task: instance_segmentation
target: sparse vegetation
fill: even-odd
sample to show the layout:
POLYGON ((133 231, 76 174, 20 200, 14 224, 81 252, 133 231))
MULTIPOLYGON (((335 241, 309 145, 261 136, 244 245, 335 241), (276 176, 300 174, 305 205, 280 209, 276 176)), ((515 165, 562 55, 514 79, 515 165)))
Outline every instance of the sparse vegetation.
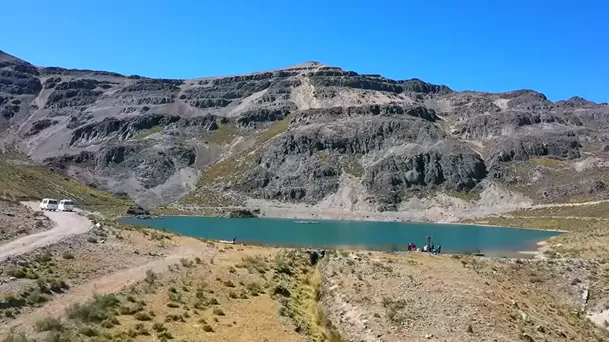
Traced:
POLYGON ((93 300, 85 304, 77 304, 73 305, 67 309, 68 318, 78 320, 84 323, 100 323, 105 320, 112 317, 116 314, 115 309, 119 306, 120 302, 119 298, 113 294, 108 294, 104 295, 96 295, 93 300))
POLYGON ((40 332, 47 331, 57 331, 59 332, 64 330, 64 326, 60 320, 56 318, 50 317, 48 317, 36 322, 34 326, 36 330, 40 332))

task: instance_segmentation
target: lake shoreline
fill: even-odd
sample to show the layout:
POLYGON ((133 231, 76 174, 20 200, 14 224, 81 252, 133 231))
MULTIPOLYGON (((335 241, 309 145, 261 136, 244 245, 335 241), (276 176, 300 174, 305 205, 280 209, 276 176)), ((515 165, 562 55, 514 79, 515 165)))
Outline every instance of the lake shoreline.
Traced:
MULTIPOLYGON (((295 213, 271 215, 262 211, 261 215, 251 219, 259 218, 308 221, 329 221, 352 222, 394 222, 418 224, 430 224, 453 225, 466 225, 488 227, 534 230, 563 233, 567 233, 568 231, 556 229, 550 229, 527 227, 505 226, 481 223, 480 222, 474 223, 459 221, 454 222, 448 221, 424 221, 410 220, 394 217, 373 216, 367 215, 364 218, 362 215, 370 213, 355 212, 342 212, 336 215, 328 213, 323 215, 310 213, 315 216, 301 215, 291 216, 295 213), (354 214, 348 217, 343 216, 347 213, 354 214)), ((201 213, 193 213, 187 214, 162 214, 163 217, 225 217, 220 215, 212 215, 201 213)), ((254 208, 249 210, 255 210, 254 208)))
POLYGON ((161 219, 147 219, 123 218, 122 223, 141 225, 195 237, 216 240, 232 240, 235 236, 238 242, 264 246, 319 247, 331 249, 341 246, 360 250, 387 251, 405 251, 408 242, 414 242, 421 247, 426 241, 426 236, 432 236, 434 243, 444 245, 446 252, 466 254, 479 251, 483 253, 495 251, 514 253, 521 251, 535 251, 535 243, 560 233, 553 231, 549 231, 508 227, 487 226, 480 224, 468 224, 446 223, 388 221, 336 220, 302 220, 308 222, 292 219, 263 217, 259 218, 242 218, 238 219, 225 217, 193 215, 169 215, 161 219))

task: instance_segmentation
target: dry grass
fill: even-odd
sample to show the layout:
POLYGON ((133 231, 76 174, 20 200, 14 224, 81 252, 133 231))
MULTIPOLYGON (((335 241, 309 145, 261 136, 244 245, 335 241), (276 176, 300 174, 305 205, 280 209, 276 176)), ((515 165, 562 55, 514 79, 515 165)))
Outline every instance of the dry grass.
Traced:
POLYGON ((217 122, 219 127, 215 130, 211 131, 207 133, 203 136, 203 140, 209 143, 212 143, 220 145, 224 145, 230 143, 236 139, 241 133, 235 125, 230 123, 224 124, 217 122))
POLYGON ((497 339, 501 341, 527 340, 527 336, 533 336, 535 341, 562 341, 570 338, 583 341, 600 341, 607 337, 606 333, 595 327, 579 312, 575 302, 581 297, 578 291, 572 291, 572 279, 566 276, 579 271, 574 268, 569 272, 559 264, 542 264, 485 259, 469 257, 433 256, 421 253, 412 253, 405 255, 392 255, 375 253, 371 256, 345 263, 344 257, 333 258, 324 269, 323 301, 328 311, 328 316, 350 340, 366 340, 381 335, 387 340, 403 341, 422 340, 431 335, 432 340, 472 342, 497 339))
POLYGON ((149 129, 146 129, 139 131, 137 135, 133 137, 133 139, 138 140, 142 140, 154 134, 162 132, 163 128, 160 126, 155 126, 149 129))
MULTIPOLYGON (((116 294, 108 294, 96 297, 92 300, 69 308, 61 325, 62 334, 76 341, 87 340, 84 335, 95 336, 98 341, 125 340, 141 341, 160 340, 198 340, 203 338, 207 341, 300 341, 301 337, 290 325, 282 322, 276 308, 276 303, 268 291, 272 274, 271 265, 275 251, 259 247, 227 248, 220 246, 221 253, 216 256, 213 263, 203 258, 181 260, 162 274, 155 274, 152 281, 145 281, 116 294)), ((51 331, 56 324, 50 324, 40 323, 40 330, 51 331)))
POLYGON ((356 156, 350 156, 345 158, 343 167, 345 172, 355 177, 360 178, 363 176, 364 172, 364 168, 361 164, 356 156))
POLYGON ((5 154, 0 157, 0 197, 4 199, 23 201, 21 200, 39 200, 46 197, 57 198, 69 198, 75 200, 78 206, 99 211, 112 212, 112 211, 123 212, 132 202, 128 200, 121 199, 110 193, 92 188, 88 186, 81 184, 65 176, 52 172, 47 168, 18 162, 13 159, 7 159, 5 154))
POLYGON ((532 158, 531 160, 530 158, 530 163, 537 166, 543 166, 556 169, 568 166, 565 162, 560 160, 547 158, 532 158))

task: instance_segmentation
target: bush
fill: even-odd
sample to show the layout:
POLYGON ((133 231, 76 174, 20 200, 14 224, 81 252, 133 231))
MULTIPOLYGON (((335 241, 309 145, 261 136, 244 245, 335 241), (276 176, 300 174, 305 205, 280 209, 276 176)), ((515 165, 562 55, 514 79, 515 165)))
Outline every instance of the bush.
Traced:
POLYGON ((79 320, 85 323, 99 323, 113 316, 114 316, 116 307, 120 304, 120 300, 113 294, 108 294, 104 295, 96 295, 94 299, 85 304, 74 304, 67 309, 68 318, 79 320))
POLYGON ((238 297, 238 296, 235 292, 231 290, 228 295, 229 298, 233 299, 237 299, 238 297))
POLYGON ((161 332, 166 330, 163 323, 157 322, 156 322, 152 325, 152 329, 158 332, 161 332))
POLYGON ((143 306, 142 305, 138 303, 139 304, 124 305, 120 307, 118 311, 122 315, 133 315, 137 313, 138 312, 143 310, 143 306))
POLYGON ((69 289, 69 287, 66 283, 65 281, 57 279, 52 279, 49 284, 49 287, 51 291, 56 292, 62 292, 67 289, 69 289))
POLYGON ((148 313, 142 312, 138 312, 133 316, 136 320, 141 321, 148 321, 152 320, 152 319, 148 313))
POLYGON ((214 308, 213 310, 213 314, 214 314, 218 316, 225 316, 225 314, 222 310, 218 308, 214 308))
POLYGON ((166 304, 167 307, 172 308, 178 308, 181 306, 177 303, 173 302, 170 302, 166 304))
POLYGON ((227 287, 229 287, 234 288, 235 286, 231 280, 226 280, 228 281, 224 281, 224 285, 227 287))
POLYGON ((158 277, 157 276, 152 270, 147 270, 146 273, 145 282, 149 284, 150 285, 152 285, 158 277))
POLYGON ((92 243, 97 243, 97 239, 94 237, 88 237, 87 240, 87 242, 92 243))
POLYGON ((39 332, 48 331, 63 331, 64 327, 62 323, 59 319, 51 317, 48 317, 41 320, 40 320, 35 323, 35 330, 39 332))
POLYGON ((120 325, 120 323, 116 317, 112 316, 102 322, 101 325, 103 327, 109 329, 117 325, 120 325))
POLYGON ((150 335, 150 334, 143 323, 138 323, 135 325, 135 329, 137 333, 137 334, 141 335, 145 335, 146 336, 150 335))
POLYGON ((181 258, 180 261, 183 267, 187 267, 185 268, 191 267, 193 266, 193 262, 188 260, 189 259, 183 258, 181 258))
POLYGON ((99 335, 99 331, 96 329, 92 327, 86 326, 82 327, 78 330, 78 333, 85 336, 90 337, 98 336, 99 335))
POLYGON ((160 333, 156 336, 158 337, 160 341, 165 341, 173 339, 173 335, 168 331, 165 331, 160 333))
POLYGON ((47 287, 47 282, 45 279, 41 278, 40 278, 36 280, 36 285, 37 283, 38 289, 42 292, 48 292, 49 290, 48 285, 47 287))
POLYGON ((69 260, 73 259, 75 258, 73 254, 69 252, 64 252, 62 255, 63 258, 69 260))
POLYGON ((238 266, 247 268, 250 273, 259 272, 257 273, 264 274, 267 270, 267 262, 261 255, 257 255, 253 257, 247 256, 242 259, 243 263, 238 266))
POLYGON ((252 282, 254 283, 249 283, 247 286, 248 291, 254 296, 258 296, 259 293, 262 292, 262 288, 258 283, 252 282))
POLYGON ((28 340, 26 336, 23 332, 19 333, 17 333, 11 330, 4 340, 4 342, 28 342, 28 340))
POLYGON ((211 332, 215 331, 213 329, 210 325, 206 324, 202 326, 203 331, 207 332, 211 332))
POLYGON ((37 255, 35 258, 35 261, 41 263, 45 263, 49 262, 53 260, 52 254, 49 252, 45 252, 45 253, 37 255))
POLYGON ((27 269, 23 267, 15 267, 8 269, 7 272, 6 272, 8 276, 18 278, 25 278, 27 275, 27 269))
POLYGON ((28 295, 27 300, 29 303, 34 304, 43 303, 48 301, 48 299, 45 295, 44 296, 38 288, 28 295))

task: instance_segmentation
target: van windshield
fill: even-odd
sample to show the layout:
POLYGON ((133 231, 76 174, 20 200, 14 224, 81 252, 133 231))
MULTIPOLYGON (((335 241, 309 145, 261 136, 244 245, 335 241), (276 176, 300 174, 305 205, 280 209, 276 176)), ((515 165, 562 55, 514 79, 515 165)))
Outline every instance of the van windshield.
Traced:
POLYGON ((49 199, 48 204, 56 205, 58 202, 55 200, 50 200, 49 199))

